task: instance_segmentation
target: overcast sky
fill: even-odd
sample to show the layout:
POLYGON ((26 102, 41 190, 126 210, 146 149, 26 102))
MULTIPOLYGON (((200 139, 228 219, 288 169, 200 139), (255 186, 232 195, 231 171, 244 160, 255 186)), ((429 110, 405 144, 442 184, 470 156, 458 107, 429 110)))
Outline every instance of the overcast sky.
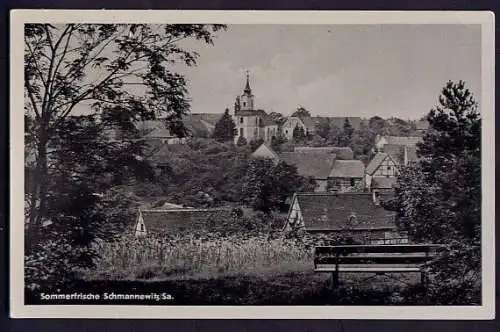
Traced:
POLYGON ((448 80, 465 80, 479 102, 481 45, 480 26, 448 25, 230 25, 227 31, 219 32, 214 46, 195 46, 200 55, 197 68, 181 68, 188 81, 193 112, 221 113, 227 107, 232 108, 236 95, 241 94, 244 86, 245 71, 249 70, 252 89, 256 99, 256 106, 269 112, 274 111, 288 115, 301 105, 317 115, 370 117, 376 115, 384 117, 396 116, 404 119, 421 117, 436 104, 440 90, 448 80))

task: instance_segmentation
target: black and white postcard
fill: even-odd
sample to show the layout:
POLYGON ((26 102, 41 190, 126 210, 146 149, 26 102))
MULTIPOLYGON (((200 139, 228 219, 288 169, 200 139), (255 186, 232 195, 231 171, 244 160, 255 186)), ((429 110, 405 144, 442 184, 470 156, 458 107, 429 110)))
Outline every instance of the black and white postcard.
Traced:
POLYGON ((171 318, 471 319, 494 318, 494 15, 488 12, 378 12, 140 11, 18 10, 11 12, 11 220, 11 317, 171 318))

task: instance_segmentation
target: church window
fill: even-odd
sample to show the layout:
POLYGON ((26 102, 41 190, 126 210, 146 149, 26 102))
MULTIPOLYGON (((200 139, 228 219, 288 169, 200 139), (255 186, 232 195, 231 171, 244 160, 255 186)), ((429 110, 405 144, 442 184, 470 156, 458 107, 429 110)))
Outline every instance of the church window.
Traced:
POLYGON ((243 102, 243 106, 246 107, 246 102, 243 102))
POLYGON ((244 122, 244 118, 242 117, 240 117, 240 123, 243 123, 244 122))
POLYGON ((244 136, 243 130, 244 132, 243 128, 240 128, 240 136, 244 136))
POLYGON ((141 223, 140 226, 140 231, 143 232, 144 232, 144 224, 141 223))

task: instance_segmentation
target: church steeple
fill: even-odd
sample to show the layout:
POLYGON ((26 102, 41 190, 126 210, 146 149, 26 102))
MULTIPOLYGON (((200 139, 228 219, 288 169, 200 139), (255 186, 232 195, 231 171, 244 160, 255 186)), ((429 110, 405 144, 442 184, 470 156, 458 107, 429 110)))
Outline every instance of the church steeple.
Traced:
POLYGON ((237 99, 235 105, 235 109, 242 110, 254 110, 254 97, 251 90, 249 80, 249 73, 247 69, 246 74, 246 84, 242 95, 238 98, 237 99))
POLYGON ((246 74, 246 85, 244 91, 245 94, 251 95, 251 90, 249 82, 249 73, 247 69, 246 74))

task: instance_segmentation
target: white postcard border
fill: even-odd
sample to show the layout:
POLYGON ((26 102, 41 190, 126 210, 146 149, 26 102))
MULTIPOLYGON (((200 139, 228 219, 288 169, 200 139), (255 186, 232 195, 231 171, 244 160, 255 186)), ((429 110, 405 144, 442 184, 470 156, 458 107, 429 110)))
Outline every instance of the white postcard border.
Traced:
POLYGON ((446 11, 407 12, 389 11, 385 12, 369 11, 223 11, 109 10, 12 10, 11 15, 11 59, 10 160, 10 295, 11 317, 16 318, 169 318, 201 318, 226 319, 247 318, 270 319, 399 319, 493 319, 495 303, 495 208, 494 199, 495 195, 494 102, 494 13, 482 11, 468 12, 446 11), (116 305, 24 305, 24 161, 24 120, 23 111, 24 33, 23 24, 36 22, 59 23, 78 22, 95 23, 207 23, 244 24, 481 24, 482 50, 481 111, 483 120, 482 135, 482 208, 483 214, 482 237, 482 306, 180 306, 116 305))

